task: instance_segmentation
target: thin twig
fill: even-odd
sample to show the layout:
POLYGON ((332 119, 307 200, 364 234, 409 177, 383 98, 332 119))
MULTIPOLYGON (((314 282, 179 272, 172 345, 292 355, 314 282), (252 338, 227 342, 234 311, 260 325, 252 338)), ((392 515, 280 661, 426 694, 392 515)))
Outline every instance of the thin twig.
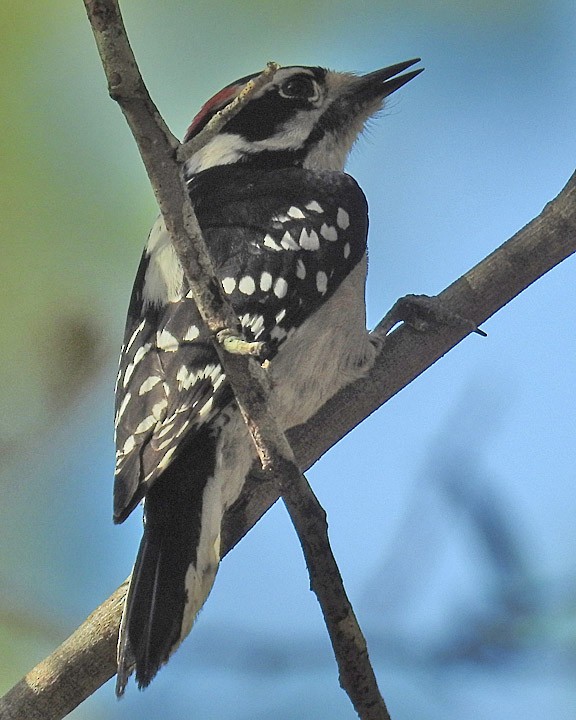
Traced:
POLYGON ((224 126, 236 115, 257 92, 271 81, 280 66, 274 62, 268 62, 266 68, 258 75, 247 83, 234 100, 214 115, 202 130, 189 141, 180 145, 178 149, 178 160, 183 163, 191 157, 221 131, 224 126))

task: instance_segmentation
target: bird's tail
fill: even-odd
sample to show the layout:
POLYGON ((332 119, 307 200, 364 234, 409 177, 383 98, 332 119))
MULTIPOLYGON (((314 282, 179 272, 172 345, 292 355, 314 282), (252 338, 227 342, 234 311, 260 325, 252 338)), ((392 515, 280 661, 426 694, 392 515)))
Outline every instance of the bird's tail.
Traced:
POLYGON ((222 515, 219 491, 212 476, 202 470, 214 469, 215 439, 207 434, 197 446, 203 449, 197 463, 191 462, 190 453, 182 453, 187 462, 175 460, 146 494, 144 514, 144 532, 131 579, 121 624, 118 647, 117 696, 123 695, 130 674, 134 671, 139 688, 145 688, 189 632, 214 583, 220 558, 220 530, 222 515))

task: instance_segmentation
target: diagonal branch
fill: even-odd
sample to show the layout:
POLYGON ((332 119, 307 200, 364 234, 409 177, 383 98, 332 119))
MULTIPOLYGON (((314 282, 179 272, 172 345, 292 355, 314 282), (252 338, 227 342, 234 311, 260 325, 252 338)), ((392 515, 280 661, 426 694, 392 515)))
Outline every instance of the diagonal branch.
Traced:
MULTIPOLYGON (((291 447, 272 414, 268 411, 269 381, 264 369, 247 355, 229 355, 216 340, 216 349, 256 448, 263 469, 279 488, 300 540, 311 578, 311 586, 319 600, 338 664, 341 683, 362 720, 390 720, 369 660, 365 640, 355 617, 329 544, 325 514, 296 463, 291 447)), ((238 327, 238 322, 217 279, 182 178, 178 157, 183 155, 178 142, 166 127, 151 99, 141 77, 126 34, 117 0, 84 0, 112 97, 119 103, 136 140, 165 223, 194 299, 206 325, 215 335, 238 327)), ((228 118, 246 102, 254 88, 269 80, 265 74, 243 91, 235 107, 227 111, 228 118)), ((268 67, 268 76, 275 72, 275 64, 268 67)))
MULTIPOLYGON (((439 297, 446 308, 480 325, 546 273, 576 252, 576 171, 557 197, 548 203, 540 214, 501 246, 440 293, 439 297)), ((304 425, 290 430, 288 434, 300 466, 306 470, 349 432, 459 343, 470 332, 443 326, 422 334, 406 326, 402 326, 386 338, 382 351, 370 373, 364 378, 345 388, 322 407, 316 415, 304 425)), ((234 546, 278 497, 278 489, 254 479, 244 487, 242 495, 225 517, 223 542, 227 550, 234 546)))
MULTIPOLYGON (((450 309, 481 324, 539 278, 576 251, 576 173, 554 201, 549 202, 542 213, 505 243, 440 294, 450 309)), ((116 642, 123 602, 127 587, 125 582, 53 653, 32 670, 0 700, 0 716, 4 720, 60 720, 116 673, 116 642)), ((301 467, 308 468, 343 436, 460 342, 463 335, 453 329, 443 328, 421 334, 403 326, 389 337, 368 376, 341 391, 324 406, 314 418, 289 433, 292 446, 301 467)), ((229 552, 278 498, 278 485, 258 478, 246 486, 240 499, 229 511, 224 519, 223 552, 229 552)))
MULTIPOLYGON (((548 270, 576 251, 576 176, 573 176, 558 197, 530 224, 442 293, 441 297, 450 309, 480 324, 548 270)), ((62 718, 116 673, 115 646, 122 605, 126 590, 125 583, 89 617, 58 649, 35 668, 0 700, 0 716, 9 720, 62 718)), ((421 335, 403 326, 388 338, 369 376, 340 392, 305 425, 290 432, 290 440, 301 467, 308 467, 351 429, 458 343, 466 333, 443 327, 421 335)), ((277 498, 279 484, 277 480, 264 481, 260 478, 248 486, 237 503, 225 516, 223 548, 227 553, 277 498)), ((89 13, 93 13, 95 32, 112 28, 109 15, 115 3, 85 1, 89 13)), ((155 126, 165 127, 148 97, 137 87, 133 104, 148 107, 155 126)), ((116 48, 112 33, 107 41, 124 68, 129 67, 134 58, 116 48)), ((162 146, 175 157, 179 145, 166 129, 162 146)), ((155 135, 144 128, 142 134, 144 141, 155 135)), ((111 95, 117 84, 111 82, 111 95)))

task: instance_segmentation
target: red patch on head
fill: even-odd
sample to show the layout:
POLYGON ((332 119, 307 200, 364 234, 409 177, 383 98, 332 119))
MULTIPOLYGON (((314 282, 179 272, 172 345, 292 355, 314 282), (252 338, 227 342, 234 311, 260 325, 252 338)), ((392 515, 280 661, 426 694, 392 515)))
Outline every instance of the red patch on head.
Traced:
POLYGON ((228 86, 216 94, 209 100, 205 103, 197 114, 188 128, 183 141, 186 142, 196 135, 207 123, 215 113, 219 111, 233 100, 241 89, 244 87, 245 83, 241 83, 228 86))

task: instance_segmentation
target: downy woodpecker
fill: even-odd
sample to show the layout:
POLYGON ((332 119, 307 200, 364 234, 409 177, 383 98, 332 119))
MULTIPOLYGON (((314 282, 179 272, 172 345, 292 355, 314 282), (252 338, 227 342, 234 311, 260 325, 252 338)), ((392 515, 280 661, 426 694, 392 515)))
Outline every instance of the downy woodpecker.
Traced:
MULTIPOLYGON (((375 350, 365 326, 368 211, 363 191, 343 169, 350 150, 368 119, 382 108, 384 99, 422 71, 418 69, 401 74, 419 60, 410 60, 361 76, 302 66, 282 67, 214 137, 185 163, 185 181, 217 274, 249 341, 264 341, 269 348, 272 410, 284 430, 306 421, 336 392, 365 373, 374 360, 375 350)), ((223 515, 240 494, 256 454, 211 340, 201 321, 162 219, 158 219, 151 231, 138 271, 130 303, 116 390, 116 437, 117 455, 114 496, 114 521, 122 523, 142 499, 144 503, 144 531, 125 605, 119 638, 117 694, 122 694, 132 670, 140 687, 147 686, 190 630, 213 585, 220 559, 220 535, 223 515)), ((227 86, 204 105, 191 124, 185 139, 193 138, 217 112, 234 99, 252 75, 227 86)))

